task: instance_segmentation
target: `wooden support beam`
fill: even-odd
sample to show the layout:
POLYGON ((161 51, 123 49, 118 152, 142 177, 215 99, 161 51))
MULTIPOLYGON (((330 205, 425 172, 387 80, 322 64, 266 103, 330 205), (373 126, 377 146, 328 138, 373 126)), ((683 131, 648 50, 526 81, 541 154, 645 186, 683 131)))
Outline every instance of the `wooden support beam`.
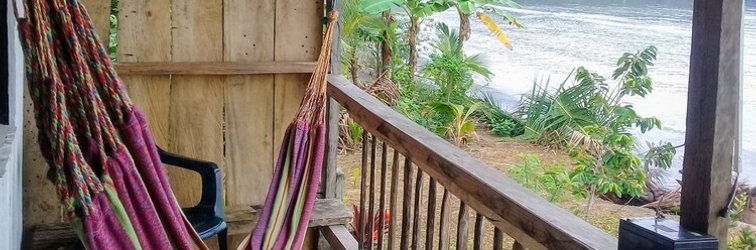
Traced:
MULTIPOLYGON (((325 154, 321 184, 320 186, 325 198, 336 199, 341 199, 343 190, 339 186, 337 174, 338 170, 337 157, 338 151, 339 129, 339 124, 341 117, 339 103, 329 97, 327 105, 327 146, 325 154)), ((336 74, 340 74, 341 70, 341 26, 343 23, 343 15, 339 15, 338 20, 334 28, 332 39, 333 39, 331 51, 330 72, 336 74)), ((326 3, 326 11, 334 10, 341 11, 342 5, 342 0, 328 0, 326 3)))
POLYGON ((726 246, 727 220, 719 214, 727 206, 732 185, 732 172, 739 162, 737 158, 739 149, 739 132, 741 120, 742 70, 742 33, 744 0, 694 0, 693 25, 686 126, 686 146, 683 166, 681 212, 681 225, 690 230, 709 234, 718 238, 721 250, 726 246))
POLYGON ((330 246, 333 250, 354 250, 359 249, 358 243, 354 237, 344 225, 335 225, 331 226, 319 227, 319 231, 327 241, 330 246))
POLYGON ((311 73, 314 71, 316 62, 312 62, 304 61, 300 62, 294 61, 272 61, 270 62, 177 62, 123 63, 115 63, 115 68, 119 75, 220 75, 248 75, 271 74, 288 74, 311 73))

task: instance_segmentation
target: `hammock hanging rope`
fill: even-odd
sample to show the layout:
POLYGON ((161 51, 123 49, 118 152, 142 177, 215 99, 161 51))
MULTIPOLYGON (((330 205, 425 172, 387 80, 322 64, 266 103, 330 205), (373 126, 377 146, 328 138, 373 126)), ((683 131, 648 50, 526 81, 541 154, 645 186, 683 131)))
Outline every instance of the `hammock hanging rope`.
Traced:
POLYGON ((251 234, 238 249, 252 250, 269 249, 301 249, 319 184, 326 144, 326 102, 327 98, 326 89, 333 30, 339 13, 331 10, 328 14, 328 22, 316 68, 309 81, 297 116, 287 128, 280 149, 279 155, 263 208, 257 223, 251 234))
POLYGON ((39 143, 44 157, 50 168, 48 176, 55 185, 65 214, 87 249, 207 249, 182 212, 172 192, 144 116, 131 102, 113 68, 109 57, 95 33, 93 25, 84 7, 76 0, 23 0, 26 16, 18 21, 26 60, 26 75, 37 126, 39 143))

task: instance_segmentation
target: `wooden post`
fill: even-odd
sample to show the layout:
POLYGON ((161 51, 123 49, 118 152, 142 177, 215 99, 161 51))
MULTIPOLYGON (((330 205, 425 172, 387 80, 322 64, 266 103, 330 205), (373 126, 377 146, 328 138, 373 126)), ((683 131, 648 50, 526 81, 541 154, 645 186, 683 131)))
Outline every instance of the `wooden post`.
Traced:
POLYGON ((736 156, 739 149, 739 125, 741 121, 740 111, 742 87, 742 32, 744 0, 694 0, 692 44, 688 94, 686 144, 683 170, 681 212, 681 225, 687 229, 712 235, 720 240, 720 250, 726 247, 727 220, 718 213, 727 206, 731 185, 732 171, 738 163, 736 156))
MULTIPOLYGON (((342 195, 342 189, 338 188, 337 173, 337 158, 339 133, 340 107, 339 103, 329 97, 327 105, 328 105, 327 120, 327 131, 326 152, 321 184, 321 189, 325 198, 330 198, 341 199, 342 195)), ((341 45, 340 41, 341 27, 344 18, 340 15, 333 33, 333 40, 331 52, 330 72, 333 74, 339 74, 341 71, 341 45)), ((330 0, 326 1, 326 11, 334 10, 340 11, 342 6, 342 0, 330 0)))

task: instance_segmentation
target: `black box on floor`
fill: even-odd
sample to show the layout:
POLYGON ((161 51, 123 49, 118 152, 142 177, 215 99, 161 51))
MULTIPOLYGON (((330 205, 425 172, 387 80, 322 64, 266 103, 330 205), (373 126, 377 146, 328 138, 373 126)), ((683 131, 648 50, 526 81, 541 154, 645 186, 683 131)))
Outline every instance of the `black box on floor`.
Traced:
POLYGON ((620 220, 619 241, 619 246, 618 250, 666 250, 695 249, 718 250, 718 240, 714 237, 708 235, 704 235, 689 231, 681 227, 678 222, 662 218, 649 217, 651 218, 626 218, 620 220))

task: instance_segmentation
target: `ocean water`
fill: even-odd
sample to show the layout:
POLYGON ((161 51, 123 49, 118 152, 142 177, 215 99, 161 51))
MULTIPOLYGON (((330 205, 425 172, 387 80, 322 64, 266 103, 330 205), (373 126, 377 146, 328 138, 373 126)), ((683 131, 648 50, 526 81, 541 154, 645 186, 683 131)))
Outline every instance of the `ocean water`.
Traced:
MULTIPOLYGON (((537 0, 523 2, 523 9, 511 10, 525 25, 526 29, 515 29, 501 21, 515 48, 511 52, 498 42, 478 20, 472 20, 472 34, 465 51, 469 54, 479 53, 484 54, 490 68, 496 75, 488 86, 502 93, 498 97, 501 104, 506 110, 513 110, 523 94, 528 93, 537 77, 550 77, 553 82, 561 82, 572 69, 583 66, 610 79, 617 59, 625 52, 634 52, 650 45, 656 46, 659 50, 658 60, 649 72, 654 80, 654 92, 644 99, 639 98, 627 99, 641 115, 660 117, 664 128, 641 135, 640 141, 670 141, 675 145, 684 144, 688 76, 689 70, 692 9, 692 0, 670 0, 664 1, 632 0, 574 1, 537 0)), ((744 28, 743 146, 740 179, 756 185, 756 102, 756 1, 746 0, 744 28)), ((684 148, 680 148, 675 158, 672 169, 668 171, 667 185, 673 185, 680 176, 679 171, 682 167, 684 148)), ((432 16, 433 21, 447 23, 450 27, 458 28, 458 17, 456 11, 448 11, 432 16)))

